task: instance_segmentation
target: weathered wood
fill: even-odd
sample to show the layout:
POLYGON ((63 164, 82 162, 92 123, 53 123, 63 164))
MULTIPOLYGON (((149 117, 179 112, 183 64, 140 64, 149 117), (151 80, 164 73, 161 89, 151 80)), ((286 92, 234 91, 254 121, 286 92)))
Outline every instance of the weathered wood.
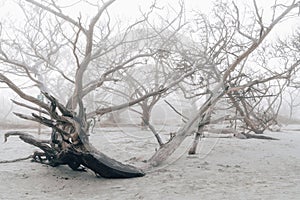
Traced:
POLYGON ((258 139, 275 140, 279 140, 279 139, 267 136, 262 135, 258 135, 252 134, 242 132, 240 133, 236 133, 235 132, 234 137, 236 137, 240 139, 249 139, 253 138, 258 139))
POLYGON ((146 175, 143 171, 133 166, 124 164, 111 158, 97 150, 89 144, 85 144, 85 148, 77 149, 77 147, 71 145, 67 148, 63 150, 54 149, 49 145, 49 141, 45 140, 40 140, 27 133, 18 132, 14 131, 5 133, 5 142, 9 136, 19 136, 20 139, 27 143, 35 146, 44 151, 42 152, 36 152, 30 157, 34 159, 34 161, 49 165, 55 167, 61 165, 67 165, 74 170, 81 170, 81 165, 93 171, 98 175, 105 178, 127 178, 140 177, 146 175))
POLYGON ((86 121, 83 105, 80 105, 80 111, 77 115, 75 112, 69 111, 66 107, 61 104, 52 96, 46 93, 43 93, 50 102, 49 107, 45 109, 49 112, 50 119, 48 118, 34 114, 31 116, 24 115, 19 113, 15 113, 17 116, 27 120, 35 121, 51 128, 52 132, 50 140, 40 140, 27 133, 15 131, 6 133, 5 136, 5 143, 9 136, 19 136, 20 139, 27 143, 37 147, 43 151, 41 152, 35 152, 32 157, 34 161, 55 167, 61 165, 67 165, 74 170, 81 170, 85 167, 95 172, 99 176, 107 178, 125 178, 140 177, 145 175, 143 171, 133 166, 124 164, 109 157, 99 151, 90 144, 88 138, 88 124, 86 121))
POLYGON ((91 152, 87 153, 83 153, 80 158, 82 159, 82 165, 94 171, 94 172, 102 177, 107 178, 126 178, 141 177, 145 175, 145 173, 141 170, 133 166, 124 164, 113 159, 100 152, 91 152))
POLYGON ((145 167, 147 169, 158 166, 159 165, 164 161, 177 149, 187 136, 189 136, 195 129, 196 125, 204 125, 208 123, 208 121, 198 121, 201 117, 206 112, 212 107, 213 107, 218 100, 227 92, 228 88, 229 87, 224 87, 223 83, 221 81, 215 88, 213 91, 213 95, 208 99, 207 98, 205 102, 201 107, 194 115, 194 116, 190 118, 184 126, 177 132, 176 136, 171 139, 168 143, 160 147, 156 152, 148 161, 145 167))
POLYGON ((6 163, 10 163, 22 161, 30 159, 34 158, 33 157, 33 155, 29 155, 29 156, 23 158, 19 158, 11 160, 2 160, 1 159, 0 164, 6 163))
POLYGON ((198 129, 196 133, 195 132, 195 137, 193 143, 188 152, 189 155, 193 155, 196 154, 198 144, 202 135, 203 135, 203 132, 204 126, 200 126, 202 127, 198 127, 198 129))

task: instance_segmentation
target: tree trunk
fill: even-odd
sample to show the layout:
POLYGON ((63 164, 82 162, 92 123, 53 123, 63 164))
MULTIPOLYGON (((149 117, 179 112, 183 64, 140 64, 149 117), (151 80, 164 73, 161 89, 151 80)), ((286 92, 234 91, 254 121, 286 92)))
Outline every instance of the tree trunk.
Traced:
POLYGON ((262 130, 258 129, 258 128, 252 121, 249 116, 247 116, 239 104, 235 99, 233 95, 232 94, 228 94, 228 96, 231 101, 239 113, 243 118, 244 121, 247 127, 248 126, 251 130, 251 131, 255 132, 257 134, 262 134, 263 132, 262 130))
POLYGON ((192 146, 189 150, 188 154, 191 155, 197 154, 196 153, 197 148, 201 135, 203 135, 205 124, 206 124, 210 123, 211 115, 211 111, 208 110, 203 116, 201 121, 202 123, 203 124, 199 124, 198 127, 192 146))
POLYGON ((204 126, 199 126, 197 132, 195 133, 195 137, 191 148, 189 149, 188 153, 189 155, 193 155, 196 154, 198 144, 200 140, 201 136, 202 135, 203 135, 204 130, 204 126))
POLYGON ((149 124, 151 115, 151 108, 149 106, 145 105, 143 105, 142 108, 142 117, 141 126, 143 130, 147 129, 148 126, 146 125, 149 124))
POLYGON ((210 98, 206 99, 205 103, 201 106, 199 110, 195 113, 193 117, 190 118, 184 126, 177 133, 170 141, 159 148, 153 156, 149 159, 147 164, 144 168, 151 168, 159 165, 164 161, 177 149, 187 136, 191 135, 191 134, 195 129, 196 122, 198 126, 205 125, 207 124, 207 121, 203 121, 203 117, 201 122, 199 119, 207 112, 207 111, 213 107, 220 98, 224 96, 228 89, 228 87, 224 87, 224 86, 223 82, 220 82, 220 83, 216 85, 214 89, 210 98))
POLYGON ((215 88, 213 95, 208 99, 206 101, 196 113, 188 121, 177 133, 169 142, 160 147, 153 156, 149 159, 147 164, 145 168, 149 168, 158 166, 159 165, 164 161, 177 149, 187 136, 191 135, 191 134, 195 129, 196 122, 199 126, 206 125, 208 121, 203 121, 203 120, 197 123, 197 122, 204 114, 206 112, 215 105, 216 102, 226 93, 228 88, 223 88, 223 83, 219 83, 215 88))
MULTIPOLYGON (((181 135, 177 135, 170 140, 170 142, 165 144, 162 146, 160 148, 148 161, 146 168, 156 167, 159 165, 169 157, 180 145, 184 140, 188 134, 179 134, 181 135)), ((188 133, 187 131, 186 133, 188 133)))

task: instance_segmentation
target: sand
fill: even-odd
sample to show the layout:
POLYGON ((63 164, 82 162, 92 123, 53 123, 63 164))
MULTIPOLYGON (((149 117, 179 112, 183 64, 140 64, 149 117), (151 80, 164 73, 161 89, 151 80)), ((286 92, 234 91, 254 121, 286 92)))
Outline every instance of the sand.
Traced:
MULTIPOLYGON (((0 199, 84 199, 191 199, 300 199, 300 132, 288 130, 287 131, 267 133, 266 135, 279 138, 279 141, 251 139, 243 140, 235 138, 205 138, 201 140, 197 154, 189 157, 186 152, 192 140, 192 136, 188 138, 168 161, 160 167, 148 172, 145 177, 130 179, 111 179, 97 178, 91 171, 85 172, 71 171, 67 166, 53 167, 31 162, 27 160, 13 163, 0 164, 0 199)), ((91 136, 91 141, 97 148, 118 160, 139 166, 143 165, 143 160, 149 158, 154 152, 157 145, 150 132, 142 131, 136 127, 118 127, 108 128, 97 129, 91 136)), ((5 160, 28 156, 36 149, 15 137, 9 139, 7 143, 0 143, 0 160, 5 160)), ((0 130, 0 136, 6 131, 0 130)), ((168 132, 169 129, 160 131, 168 132)), ((43 139, 48 136, 42 135, 43 139)))

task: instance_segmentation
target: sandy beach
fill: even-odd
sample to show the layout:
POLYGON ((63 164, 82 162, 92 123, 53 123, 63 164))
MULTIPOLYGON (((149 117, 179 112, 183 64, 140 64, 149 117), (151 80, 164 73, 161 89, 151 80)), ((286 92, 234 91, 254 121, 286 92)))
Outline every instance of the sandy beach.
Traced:
MULTIPOLYGON (((28 160, 12 163, 0 164, 0 199, 84 199, 188 199, 296 199, 300 199, 300 132, 288 130, 280 132, 269 132, 265 134, 281 140, 269 140, 249 139, 243 140, 235 138, 218 138, 214 137, 202 138, 196 155, 188 157, 187 152, 193 137, 188 138, 168 161, 159 167, 147 172, 145 177, 129 179, 112 179, 97 178, 91 171, 83 172, 72 171, 68 166, 52 167, 32 162, 28 160)), ((157 145, 150 131, 142 131, 135 127, 113 128, 108 127, 95 130, 96 133, 91 135, 91 141, 98 149, 118 160, 138 166, 142 166, 144 160, 149 158, 154 152, 157 145)), ((0 142, 0 160, 9 160, 27 156, 37 149, 22 142, 16 137, 11 137, 7 143, 0 142)), ((8 130, 0 130, 1 137, 8 130)), ((39 137, 48 138, 47 134, 39 137)))

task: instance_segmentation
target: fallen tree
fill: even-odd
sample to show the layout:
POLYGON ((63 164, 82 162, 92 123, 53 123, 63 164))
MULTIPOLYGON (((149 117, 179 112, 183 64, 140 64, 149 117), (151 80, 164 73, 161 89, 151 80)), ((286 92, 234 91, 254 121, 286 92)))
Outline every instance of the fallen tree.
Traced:
POLYGON ((252 139, 250 138, 258 139, 273 140, 279 140, 279 139, 272 137, 262 135, 258 135, 252 134, 242 132, 240 133, 236 133, 235 132, 234 137, 241 139, 252 139))

